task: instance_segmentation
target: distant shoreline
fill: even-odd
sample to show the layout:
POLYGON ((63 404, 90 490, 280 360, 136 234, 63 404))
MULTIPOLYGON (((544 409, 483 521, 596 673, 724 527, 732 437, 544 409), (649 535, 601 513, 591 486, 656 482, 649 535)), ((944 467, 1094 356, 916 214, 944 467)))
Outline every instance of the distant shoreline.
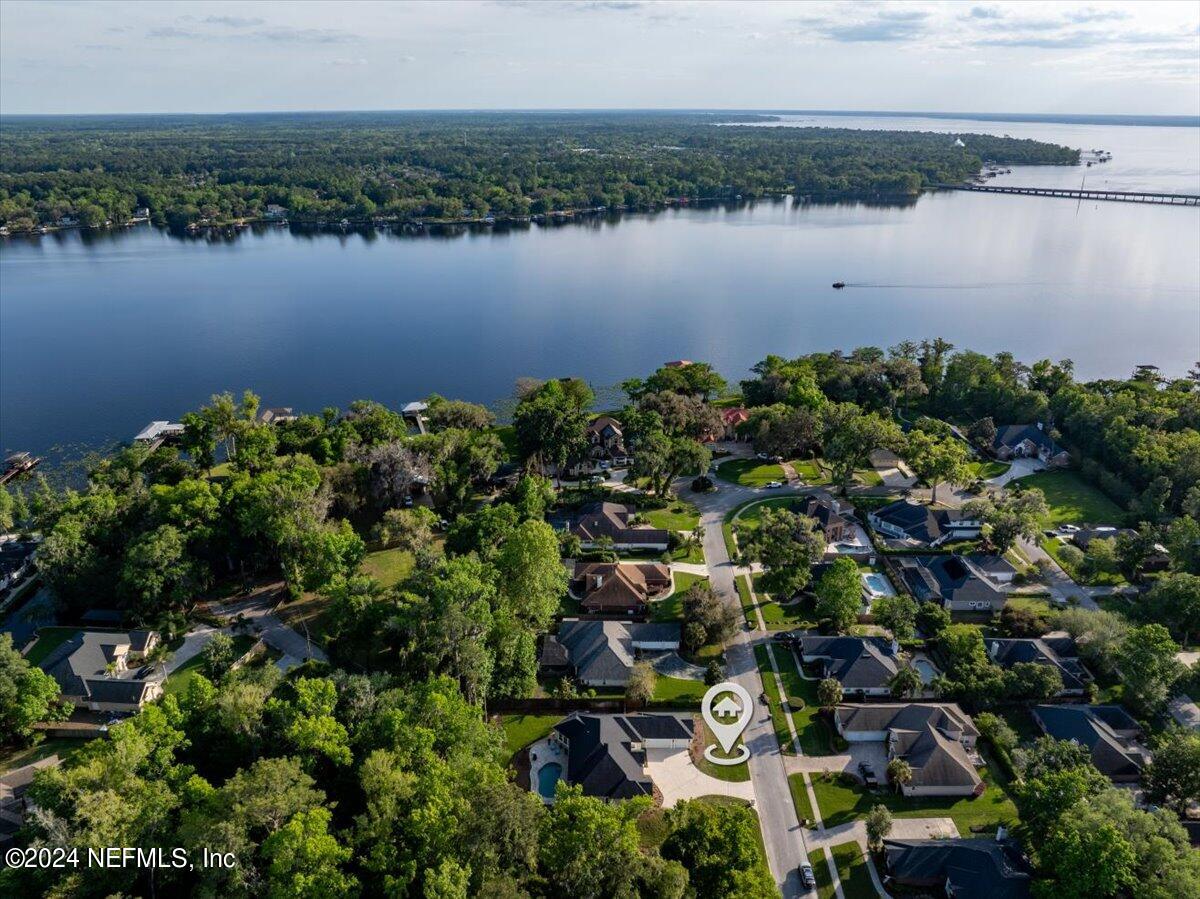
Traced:
POLYGON ((582 114, 660 115, 670 113, 709 114, 716 116, 743 115, 770 116, 795 115, 878 118, 918 118, 996 122, 1167 127, 1200 127, 1200 115, 1159 115, 1068 113, 1010 113, 855 110, 807 109, 667 108, 621 109, 588 108, 504 109, 448 108, 436 109, 265 111, 231 111, 216 113, 183 112, 103 113, 18 113, 0 114, 0 121, 138 119, 204 120, 226 118, 294 118, 300 116, 348 117, 386 114, 405 115, 457 115, 468 113, 480 115, 543 114, 582 114))

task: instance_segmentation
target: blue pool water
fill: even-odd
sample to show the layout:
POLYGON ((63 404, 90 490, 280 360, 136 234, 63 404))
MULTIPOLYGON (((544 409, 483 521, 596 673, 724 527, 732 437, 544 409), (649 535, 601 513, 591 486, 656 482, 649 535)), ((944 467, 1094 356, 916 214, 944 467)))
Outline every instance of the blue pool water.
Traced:
POLYGON ((873 595, 889 595, 894 592, 891 587, 885 576, 877 573, 867 573, 862 576, 863 580, 867 587, 873 595))
POLYGON ((551 800, 554 796, 556 784, 561 777, 562 767, 559 763, 550 762, 543 765, 538 771, 538 792, 544 797, 551 800))

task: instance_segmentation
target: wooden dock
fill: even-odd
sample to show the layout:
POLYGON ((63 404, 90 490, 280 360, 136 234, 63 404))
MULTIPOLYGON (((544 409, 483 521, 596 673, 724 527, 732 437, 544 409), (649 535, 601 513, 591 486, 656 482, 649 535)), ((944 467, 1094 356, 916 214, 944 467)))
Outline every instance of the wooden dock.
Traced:
POLYGON ((1108 201, 1183 206, 1200 206, 1200 195, 1138 191, 1119 191, 1088 189, 1074 189, 996 185, 956 184, 937 184, 937 189, 1020 195, 1055 197, 1082 200, 1108 201))

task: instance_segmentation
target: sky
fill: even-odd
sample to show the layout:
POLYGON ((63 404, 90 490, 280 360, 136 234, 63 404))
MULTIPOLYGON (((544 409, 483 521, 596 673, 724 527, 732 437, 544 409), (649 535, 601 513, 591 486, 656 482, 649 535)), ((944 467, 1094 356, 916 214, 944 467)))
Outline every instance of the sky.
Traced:
POLYGON ((125 0, 0 0, 0 114, 307 110, 613 108, 798 109, 1178 115, 1200 115, 1200 2, 1140 2, 733 2, 685 0, 499 0, 415 2, 129 2, 125 0))

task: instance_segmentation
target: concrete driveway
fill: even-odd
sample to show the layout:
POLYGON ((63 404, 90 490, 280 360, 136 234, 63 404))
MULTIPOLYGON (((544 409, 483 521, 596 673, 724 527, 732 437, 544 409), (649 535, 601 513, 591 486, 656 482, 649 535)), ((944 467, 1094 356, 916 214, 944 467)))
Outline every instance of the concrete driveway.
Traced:
POLYGON ((692 764, 688 750, 649 749, 647 753, 647 767, 654 783, 662 793, 664 808, 670 808, 681 801, 711 795, 729 796, 752 802, 756 798, 752 781, 738 782, 728 782, 710 776, 702 772, 692 764))
POLYGON ((811 774, 819 774, 827 771, 848 773, 861 780, 858 767, 861 762, 870 765, 882 784, 885 780, 888 761, 886 747, 882 742, 851 743, 847 752, 834 755, 820 756, 788 756, 785 763, 789 773, 807 772, 811 774))
POLYGON ((1019 458, 1012 460, 1010 467, 1005 473, 986 481, 985 484, 990 487, 1003 487, 1012 481, 1048 468, 1040 459, 1019 458))
POLYGON ((327 663, 328 657, 322 649, 285 624, 273 612, 277 591, 269 588, 256 591, 246 598, 214 605, 214 611, 218 614, 233 617, 240 615, 249 623, 252 631, 258 633, 264 642, 284 655, 303 661, 311 659, 327 663))

